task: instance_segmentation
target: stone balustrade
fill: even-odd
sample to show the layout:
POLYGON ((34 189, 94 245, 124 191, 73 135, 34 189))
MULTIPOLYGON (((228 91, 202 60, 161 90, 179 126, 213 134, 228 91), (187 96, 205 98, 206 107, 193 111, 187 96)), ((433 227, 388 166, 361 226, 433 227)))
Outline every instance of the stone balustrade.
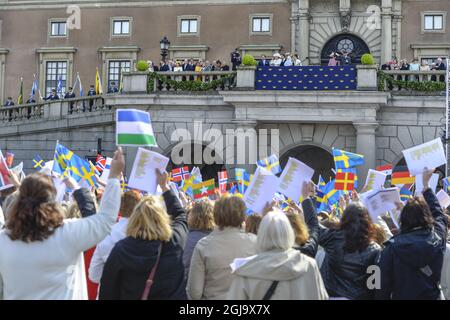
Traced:
POLYGON ((436 70, 427 71, 391 70, 381 71, 387 76, 380 78, 381 84, 381 88, 385 91, 399 91, 406 88, 399 84, 398 81, 413 82, 423 83, 428 82, 435 82, 435 85, 437 88, 439 83, 445 84, 445 75, 446 71, 436 70), (389 78, 395 80, 390 82, 389 78))
POLYGON ((110 107, 104 104, 104 100, 102 96, 90 96, 88 97, 76 98, 41 102, 32 104, 25 104, 8 107, 0 107, 0 122, 4 124, 27 120, 42 119, 57 119, 66 117, 66 116, 78 113, 87 113, 110 109, 110 107))
POLYGON ((177 86, 174 82, 198 81, 204 84, 211 84, 211 90, 230 90, 234 85, 234 79, 237 72, 231 71, 207 71, 205 72, 156 72, 156 77, 154 78, 153 91, 185 91, 182 86, 177 86), (218 85, 214 85, 215 82, 218 85))

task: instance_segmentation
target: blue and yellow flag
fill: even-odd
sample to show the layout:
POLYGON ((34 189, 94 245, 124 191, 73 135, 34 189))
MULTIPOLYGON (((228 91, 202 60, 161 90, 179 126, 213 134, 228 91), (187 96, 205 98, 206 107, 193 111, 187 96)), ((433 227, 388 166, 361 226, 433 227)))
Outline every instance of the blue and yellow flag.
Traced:
POLYGON ((237 184, 239 193, 244 194, 248 187, 249 187, 251 180, 253 176, 248 173, 244 172, 242 177, 238 180, 236 181, 238 182, 237 184))
POLYGON ((264 168, 268 171, 273 173, 275 175, 281 172, 282 170, 279 161, 278 157, 274 154, 264 159, 260 160, 257 161, 257 166, 264 168))
POLYGON ((67 169, 74 154, 74 153, 67 148, 61 144, 57 143, 55 150, 54 156, 53 171, 62 175, 64 175, 65 174, 67 169))
POLYGON ((95 168, 89 161, 85 160, 74 154, 70 160, 68 170, 70 171, 70 175, 76 180, 80 180, 84 179, 91 187, 98 187, 97 176, 96 178, 95 168))
POLYGON ((38 155, 33 159, 33 168, 37 170, 43 169, 45 165, 45 161, 38 155))
POLYGON ((362 155, 357 154, 337 149, 334 148, 332 151, 335 163, 335 168, 338 169, 342 169, 353 168, 359 165, 363 165, 365 161, 364 160, 364 156, 362 155))
POLYGON ((448 193, 450 192, 450 177, 445 177, 447 178, 442 179, 444 191, 448 193))
POLYGON ((317 186, 318 184, 318 190, 322 191, 323 193, 324 188, 326 185, 325 181, 321 175, 320 174, 319 178, 317 186))
POLYGON ((400 191, 400 197, 401 201, 405 202, 406 201, 411 197, 413 196, 413 192, 410 190, 406 188, 401 188, 400 191))
POLYGON ((326 198, 327 205, 331 207, 334 204, 339 202, 340 197, 343 193, 342 191, 338 190, 335 189, 335 180, 333 180, 326 184, 324 191, 324 194, 326 198))

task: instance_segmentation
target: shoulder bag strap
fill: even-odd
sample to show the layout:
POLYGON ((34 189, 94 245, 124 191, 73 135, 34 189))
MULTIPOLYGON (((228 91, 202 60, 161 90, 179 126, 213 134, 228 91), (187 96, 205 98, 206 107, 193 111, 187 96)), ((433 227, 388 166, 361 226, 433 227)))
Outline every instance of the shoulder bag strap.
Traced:
POLYGON ((154 265, 146 282, 145 288, 141 298, 141 300, 148 300, 148 295, 149 297, 150 290, 153 284, 153 280, 159 263, 162 249, 162 241, 159 246, 158 252, 157 259, 154 265))
POLYGON ((268 290, 264 296, 262 300, 270 300, 274 293, 276 289, 279 282, 280 281, 273 281, 271 285, 268 290))

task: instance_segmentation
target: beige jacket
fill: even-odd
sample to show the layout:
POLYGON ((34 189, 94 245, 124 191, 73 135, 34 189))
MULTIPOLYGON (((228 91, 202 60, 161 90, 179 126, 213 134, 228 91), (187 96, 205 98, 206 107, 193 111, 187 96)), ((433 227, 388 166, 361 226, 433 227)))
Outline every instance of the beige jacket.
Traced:
POLYGON ((232 279, 231 269, 230 265, 235 258, 242 258, 254 255, 256 254, 256 236, 245 232, 237 228, 226 228, 223 230, 215 230, 198 242, 195 248, 192 256, 187 286, 187 293, 189 298, 194 300, 203 299, 225 299, 231 283, 232 279))
POLYGON ((315 260, 301 253, 298 250, 290 249, 286 251, 270 251, 261 253, 237 269, 233 274, 233 280, 227 298, 233 300, 262 300, 274 280, 279 282, 272 296, 270 300, 323 300, 328 299, 328 295, 322 280, 319 269, 315 260))

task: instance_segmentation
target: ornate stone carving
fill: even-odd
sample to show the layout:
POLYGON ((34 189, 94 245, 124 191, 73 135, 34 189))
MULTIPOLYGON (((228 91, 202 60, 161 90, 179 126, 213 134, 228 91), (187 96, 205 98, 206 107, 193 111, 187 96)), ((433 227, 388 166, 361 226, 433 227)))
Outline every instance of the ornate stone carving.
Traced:
POLYGON ((340 18, 342 31, 343 31, 347 32, 349 29, 351 21, 351 11, 341 11, 340 14, 340 18))

